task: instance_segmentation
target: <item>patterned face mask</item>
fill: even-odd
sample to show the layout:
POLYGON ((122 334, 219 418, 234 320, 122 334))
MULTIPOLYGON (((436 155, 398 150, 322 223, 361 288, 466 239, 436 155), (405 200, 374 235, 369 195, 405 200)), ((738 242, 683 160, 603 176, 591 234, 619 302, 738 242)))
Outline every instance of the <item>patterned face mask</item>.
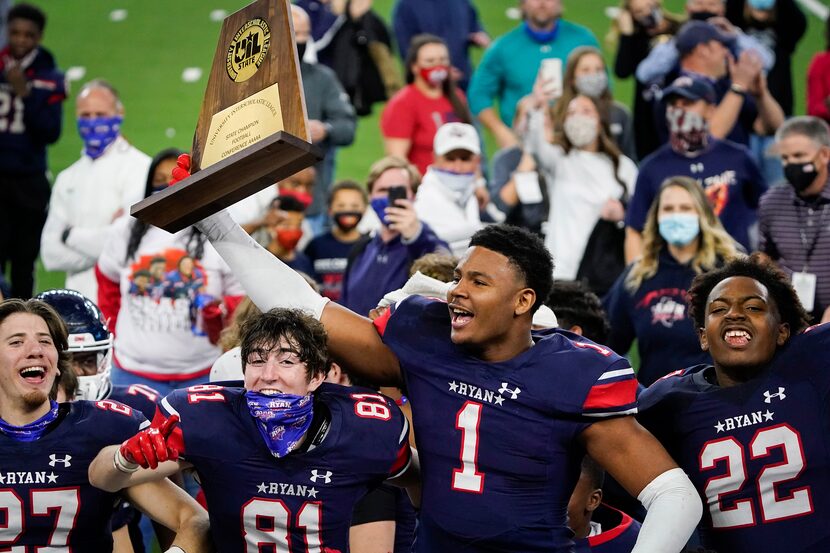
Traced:
POLYGON ((268 395, 252 391, 246 391, 245 396, 250 413, 256 420, 257 427, 260 433, 273 456, 280 458, 284 457, 298 447, 300 441, 310 427, 313 419, 313 400, 311 395, 302 396, 291 394, 281 394, 268 395))
POLYGON ((102 155, 107 147, 120 135, 120 127, 123 122, 123 117, 117 115, 110 117, 84 118, 82 117, 77 120, 78 131, 84 144, 84 150, 86 154, 93 159, 96 159, 102 155))

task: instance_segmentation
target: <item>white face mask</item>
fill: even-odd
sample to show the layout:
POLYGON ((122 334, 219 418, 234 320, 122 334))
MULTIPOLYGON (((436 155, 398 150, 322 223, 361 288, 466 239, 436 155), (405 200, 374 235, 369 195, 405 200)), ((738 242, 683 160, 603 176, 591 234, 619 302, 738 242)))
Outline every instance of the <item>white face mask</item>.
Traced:
POLYGON ((574 85, 578 92, 592 98, 599 98, 606 90, 608 86, 608 77, 606 73, 601 71, 601 72, 592 73, 581 75, 575 78, 574 85))
POLYGON ((457 173, 445 170, 433 169, 441 183, 456 195, 461 205, 465 204, 473 193, 476 179, 475 173, 457 173))
POLYGON ((589 145, 595 141, 598 135, 598 123, 596 119, 590 116, 581 114, 574 114, 567 117, 564 123, 564 131, 566 136, 572 145, 577 148, 583 148, 589 145))

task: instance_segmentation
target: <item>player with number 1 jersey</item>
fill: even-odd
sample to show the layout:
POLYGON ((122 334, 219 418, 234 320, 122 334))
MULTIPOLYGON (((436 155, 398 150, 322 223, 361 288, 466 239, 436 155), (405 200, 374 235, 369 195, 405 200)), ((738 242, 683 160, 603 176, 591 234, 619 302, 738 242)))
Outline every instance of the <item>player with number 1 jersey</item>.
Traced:
POLYGON ((785 276, 769 277, 743 260, 724 267, 718 284, 718 275, 692 288, 693 314, 700 328, 706 327, 702 344, 711 351, 715 366, 700 365, 667 375, 642 393, 640 421, 660 440, 692 480, 704 500, 705 509, 701 536, 705 547, 723 553, 775 553, 782 552, 816 553, 830 551, 830 527, 826 523, 830 514, 830 418, 826 409, 830 400, 830 367, 827 354, 830 343, 830 325, 822 325, 789 338, 789 332, 797 333, 803 326, 802 309, 785 276), (750 359, 757 351, 765 351, 759 358, 750 359))
POLYGON ((578 435, 595 421, 636 412, 636 379, 628 361, 607 349, 565 331, 554 330, 534 335, 534 346, 518 356, 502 363, 475 362, 449 340, 447 307, 444 302, 413 296, 398 304, 374 321, 385 342, 401 360, 408 396, 415 407, 413 413, 419 455, 430 460, 422 464, 422 506, 416 551, 462 551, 466 547, 489 551, 564 551, 573 541, 565 523, 568 500, 578 478, 583 453, 577 442, 578 435), (477 540, 487 544, 487 549, 478 549, 477 540), (445 524, 453 519, 452 531, 445 524))

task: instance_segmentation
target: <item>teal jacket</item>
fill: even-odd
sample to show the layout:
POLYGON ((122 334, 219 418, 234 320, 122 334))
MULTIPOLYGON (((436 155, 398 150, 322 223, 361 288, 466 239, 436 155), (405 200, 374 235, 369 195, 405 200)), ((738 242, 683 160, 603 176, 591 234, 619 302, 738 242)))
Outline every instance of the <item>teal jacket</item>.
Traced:
POLYGON ((598 41, 588 28, 559 19, 558 29, 555 39, 547 43, 539 43, 530 38, 522 25, 500 37, 487 49, 479 65, 473 73, 472 80, 468 92, 469 105, 473 113, 477 114, 497 102, 500 116, 505 125, 512 126, 516 103, 524 96, 531 93, 541 61, 547 58, 560 58, 563 62, 563 71, 566 64, 568 54, 575 48, 582 46, 590 46, 599 47, 598 41))

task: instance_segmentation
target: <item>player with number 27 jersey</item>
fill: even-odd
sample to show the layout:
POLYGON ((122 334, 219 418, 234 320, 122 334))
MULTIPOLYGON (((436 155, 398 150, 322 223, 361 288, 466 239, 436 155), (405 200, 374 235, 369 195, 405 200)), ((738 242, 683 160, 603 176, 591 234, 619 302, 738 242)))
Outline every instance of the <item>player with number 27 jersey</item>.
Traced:
POLYGON ((830 430, 828 410, 830 391, 830 366, 827 353, 830 349, 830 325, 823 325, 791 338, 776 354, 767 371, 760 377, 732 387, 720 387, 713 383, 714 367, 701 365, 668 375, 651 386, 640 397, 641 411, 640 420, 663 444, 689 476, 704 499, 705 509, 702 535, 705 546, 721 553, 807 552, 816 553, 830 551, 830 430))
POLYGON ((58 405, 58 417, 42 437, 34 441, 21 442, 0 432, 0 509, 2 524, 0 528, 0 550, 21 553, 32 551, 112 551, 110 520, 118 495, 93 487, 88 481, 88 468, 91 461, 104 446, 125 440, 149 424, 141 414, 127 406, 110 400, 95 402, 80 401, 58 405))
POLYGON ((609 350, 570 333, 556 330, 534 335, 535 345, 511 360, 495 364, 476 360, 451 342, 446 303, 413 296, 401 302, 374 321, 386 344, 398 357, 413 407, 414 424, 420 429, 416 436, 421 461, 423 503, 416 542, 417 552, 482 551, 510 551, 535 552, 570 551, 572 533, 566 526, 567 503, 580 473, 583 450, 578 441, 579 434, 596 420, 636 412, 636 380, 628 362, 609 350), (486 539, 486 548, 476 543, 486 539))
POLYGON ((167 441, 179 450, 179 459, 195 467, 207 501, 213 539, 218 552, 255 552, 314 553, 347 551, 349 526, 354 505, 370 487, 402 473, 409 463, 408 424, 395 403, 371 390, 323 383, 314 393, 314 418, 306 440, 299 449, 281 458, 275 458, 263 440, 246 403, 244 389, 204 385, 176 391, 162 400, 158 416, 179 415, 180 421, 167 441))

